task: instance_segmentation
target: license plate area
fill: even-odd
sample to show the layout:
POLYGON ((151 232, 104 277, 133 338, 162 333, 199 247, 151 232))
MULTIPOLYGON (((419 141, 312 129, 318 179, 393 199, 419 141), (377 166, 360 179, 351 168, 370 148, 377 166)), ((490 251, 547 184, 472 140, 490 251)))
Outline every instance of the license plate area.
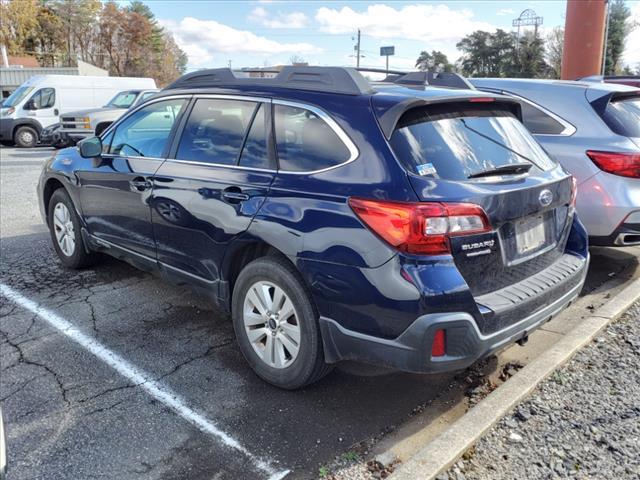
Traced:
POLYGON ((519 220, 515 224, 515 229, 516 251, 518 256, 532 253, 544 246, 547 243, 546 224, 544 216, 542 214, 519 220))
POLYGON ((499 230, 500 239, 504 265, 510 267, 531 259, 557 246, 559 238, 557 233, 563 231, 562 226, 556 224, 554 211, 550 210, 510 221, 502 225, 499 230))

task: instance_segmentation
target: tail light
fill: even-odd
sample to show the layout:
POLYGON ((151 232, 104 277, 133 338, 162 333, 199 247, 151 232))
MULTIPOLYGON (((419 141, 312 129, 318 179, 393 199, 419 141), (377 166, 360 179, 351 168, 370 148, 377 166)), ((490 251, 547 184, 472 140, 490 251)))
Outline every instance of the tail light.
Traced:
POLYGON ((381 201, 351 197, 348 204, 363 222, 386 242, 401 251, 412 254, 425 255, 450 254, 449 237, 488 232, 492 230, 485 212, 480 206, 466 203, 404 202, 381 201))
POLYGON ((611 152, 595 151, 589 150, 586 153, 593 162, 603 171, 616 175, 635 178, 640 178, 640 153, 629 153, 611 152))

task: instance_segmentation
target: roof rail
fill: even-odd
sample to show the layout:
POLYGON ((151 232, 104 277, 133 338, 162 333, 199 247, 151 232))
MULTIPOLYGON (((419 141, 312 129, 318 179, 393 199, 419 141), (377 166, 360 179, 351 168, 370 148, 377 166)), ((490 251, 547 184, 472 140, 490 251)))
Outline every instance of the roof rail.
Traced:
POLYGON ((278 87, 354 95, 360 95, 369 93, 373 91, 366 79, 355 69, 343 67, 286 66, 273 78, 260 78, 252 77, 244 78, 235 76, 231 69, 227 68, 201 70, 184 75, 169 85, 166 89, 183 89, 217 87, 258 86, 278 87))
POLYGON ((449 88, 468 89, 474 90, 476 88, 462 76, 456 73, 450 72, 412 71, 411 72, 395 70, 391 70, 372 68, 357 68, 356 70, 363 72, 385 73, 388 77, 375 83, 393 83, 403 85, 422 86, 429 85, 449 88))

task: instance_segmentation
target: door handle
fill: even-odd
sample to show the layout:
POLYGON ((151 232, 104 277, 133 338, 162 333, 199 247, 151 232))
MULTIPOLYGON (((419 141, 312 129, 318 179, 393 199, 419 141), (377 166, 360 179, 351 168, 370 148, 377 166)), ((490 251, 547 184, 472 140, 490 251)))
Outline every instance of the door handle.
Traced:
POLYGON ((148 180, 142 177, 136 177, 129 182, 132 191, 136 191, 141 192, 145 190, 149 189, 152 187, 152 183, 148 180))
POLYGON ((249 200, 250 196, 244 193, 237 187, 230 187, 222 191, 224 192, 222 194, 223 199, 230 203, 239 203, 243 201, 249 200))
POLYGON ((59 115, 59 111, 56 107, 53 112, 55 116, 58 116, 59 115))

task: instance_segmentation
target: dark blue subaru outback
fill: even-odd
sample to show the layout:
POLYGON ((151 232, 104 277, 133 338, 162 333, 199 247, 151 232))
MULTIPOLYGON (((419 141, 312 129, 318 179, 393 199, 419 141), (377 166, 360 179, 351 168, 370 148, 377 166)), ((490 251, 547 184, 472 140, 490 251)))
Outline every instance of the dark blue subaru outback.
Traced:
MULTIPOLYGON (((337 361, 349 359, 415 372, 439 372, 463 368, 513 342, 526 340, 529 333, 573 301, 583 285, 588 262, 587 236, 574 211, 575 185, 571 176, 550 159, 520 123, 520 106, 514 99, 465 89, 429 86, 414 73, 389 75, 382 83, 369 83, 358 70, 333 67, 286 67, 274 78, 241 78, 228 69, 200 71, 184 76, 112 125, 104 134, 57 153, 44 167, 39 184, 40 205, 62 264, 73 269, 91 265, 102 251, 179 283, 190 283, 231 313, 240 349, 255 372, 266 381, 283 388, 298 388, 320 379, 337 361)), ((432 83, 445 83, 444 77, 430 76, 432 83)))

